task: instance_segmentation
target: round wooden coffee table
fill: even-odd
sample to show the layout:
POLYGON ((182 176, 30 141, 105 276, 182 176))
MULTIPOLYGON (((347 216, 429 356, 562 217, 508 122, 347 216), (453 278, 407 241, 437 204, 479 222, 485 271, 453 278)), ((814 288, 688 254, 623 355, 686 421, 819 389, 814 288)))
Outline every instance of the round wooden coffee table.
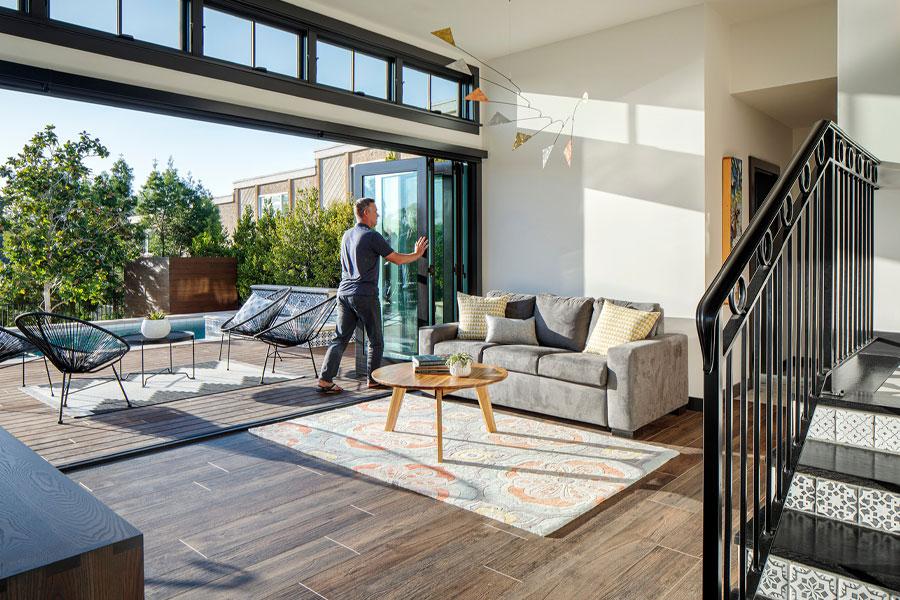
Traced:
POLYGON ((435 392, 436 402, 437 453, 438 463, 443 461, 441 409, 443 394, 457 390, 474 387, 488 432, 494 433, 496 429, 487 386, 505 379, 508 374, 505 369, 481 364, 473 363, 471 374, 466 377, 454 377, 447 374, 416 374, 412 363, 400 363, 376 369, 371 376, 379 383, 393 388, 385 429, 387 431, 394 431, 402 402, 406 390, 426 390, 435 392))

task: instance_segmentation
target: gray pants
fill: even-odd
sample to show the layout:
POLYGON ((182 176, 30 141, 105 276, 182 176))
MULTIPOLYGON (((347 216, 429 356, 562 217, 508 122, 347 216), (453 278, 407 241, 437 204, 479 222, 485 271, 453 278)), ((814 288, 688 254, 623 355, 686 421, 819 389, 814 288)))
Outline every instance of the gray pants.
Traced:
POLYGON ((346 295, 337 297, 337 308, 336 334, 327 351, 321 377, 323 381, 331 382, 337 373, 344 353, 348 344, 352 338, 359 322, 363 324, 369 344, 367 367, 368 380, 372 382, 372 372, 380 366, 383 353, 383 339, 381 306, 379 296, 346 295))

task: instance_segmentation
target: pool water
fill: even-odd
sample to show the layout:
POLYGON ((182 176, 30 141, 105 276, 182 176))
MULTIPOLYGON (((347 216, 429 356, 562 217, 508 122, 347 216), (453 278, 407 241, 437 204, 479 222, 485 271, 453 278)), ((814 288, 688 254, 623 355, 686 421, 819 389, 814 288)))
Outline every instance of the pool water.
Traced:
MULTIPOLYGON (((171 326, 172 331, 188 331, 193 332, 196 340, 206 339, 206 320, 202 317, 192 317, 190 318, 170 318, 171 326)), ((101 322, 100 325, 120 336, 140 333, 140 329, 141 323, 139 322, 120 324, 112 324, 106 325, 101 322)))

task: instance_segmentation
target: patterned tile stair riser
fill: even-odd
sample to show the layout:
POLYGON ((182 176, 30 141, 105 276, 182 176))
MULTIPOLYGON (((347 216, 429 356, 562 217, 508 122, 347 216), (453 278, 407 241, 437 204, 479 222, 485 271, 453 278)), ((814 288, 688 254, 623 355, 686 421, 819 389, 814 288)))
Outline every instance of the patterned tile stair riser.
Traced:
POLYGON ((833 443, 870 448, 885 452, 900 454, 900 417, 890 415, 874 414, 855 410, 818 406, 815 411, 808 433, 809 438, 833 443))
POLYGON ((821 570, 776 556, 770 556, 763 571, 756 597, 768 600, 900 600, 900 594, 821 570))
POLYGON ((826 517, 832 519, 894 534, 900 534, 900 494, 859 486, 796 472, 786 502, 786 508, 826 517))

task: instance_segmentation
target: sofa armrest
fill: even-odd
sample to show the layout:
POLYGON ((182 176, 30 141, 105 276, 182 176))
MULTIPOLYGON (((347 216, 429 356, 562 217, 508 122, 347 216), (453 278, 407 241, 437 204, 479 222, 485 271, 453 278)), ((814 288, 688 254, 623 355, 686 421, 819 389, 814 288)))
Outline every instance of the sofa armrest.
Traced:
POLYGON ((419 350, 419 354, 434 354, 434 347, 438 342, 456 339, 458 328, 458 323, 447 323, 419 328, 418 334, 419 350))
POLYGON ((688 340, 685 334, 662 334, 650 338, 609 348, 607 359, 608 374, 607 389, 608 422, 611 429, 628 432, 632 432, 674 410, 686 405, 688 401, 688 340))

